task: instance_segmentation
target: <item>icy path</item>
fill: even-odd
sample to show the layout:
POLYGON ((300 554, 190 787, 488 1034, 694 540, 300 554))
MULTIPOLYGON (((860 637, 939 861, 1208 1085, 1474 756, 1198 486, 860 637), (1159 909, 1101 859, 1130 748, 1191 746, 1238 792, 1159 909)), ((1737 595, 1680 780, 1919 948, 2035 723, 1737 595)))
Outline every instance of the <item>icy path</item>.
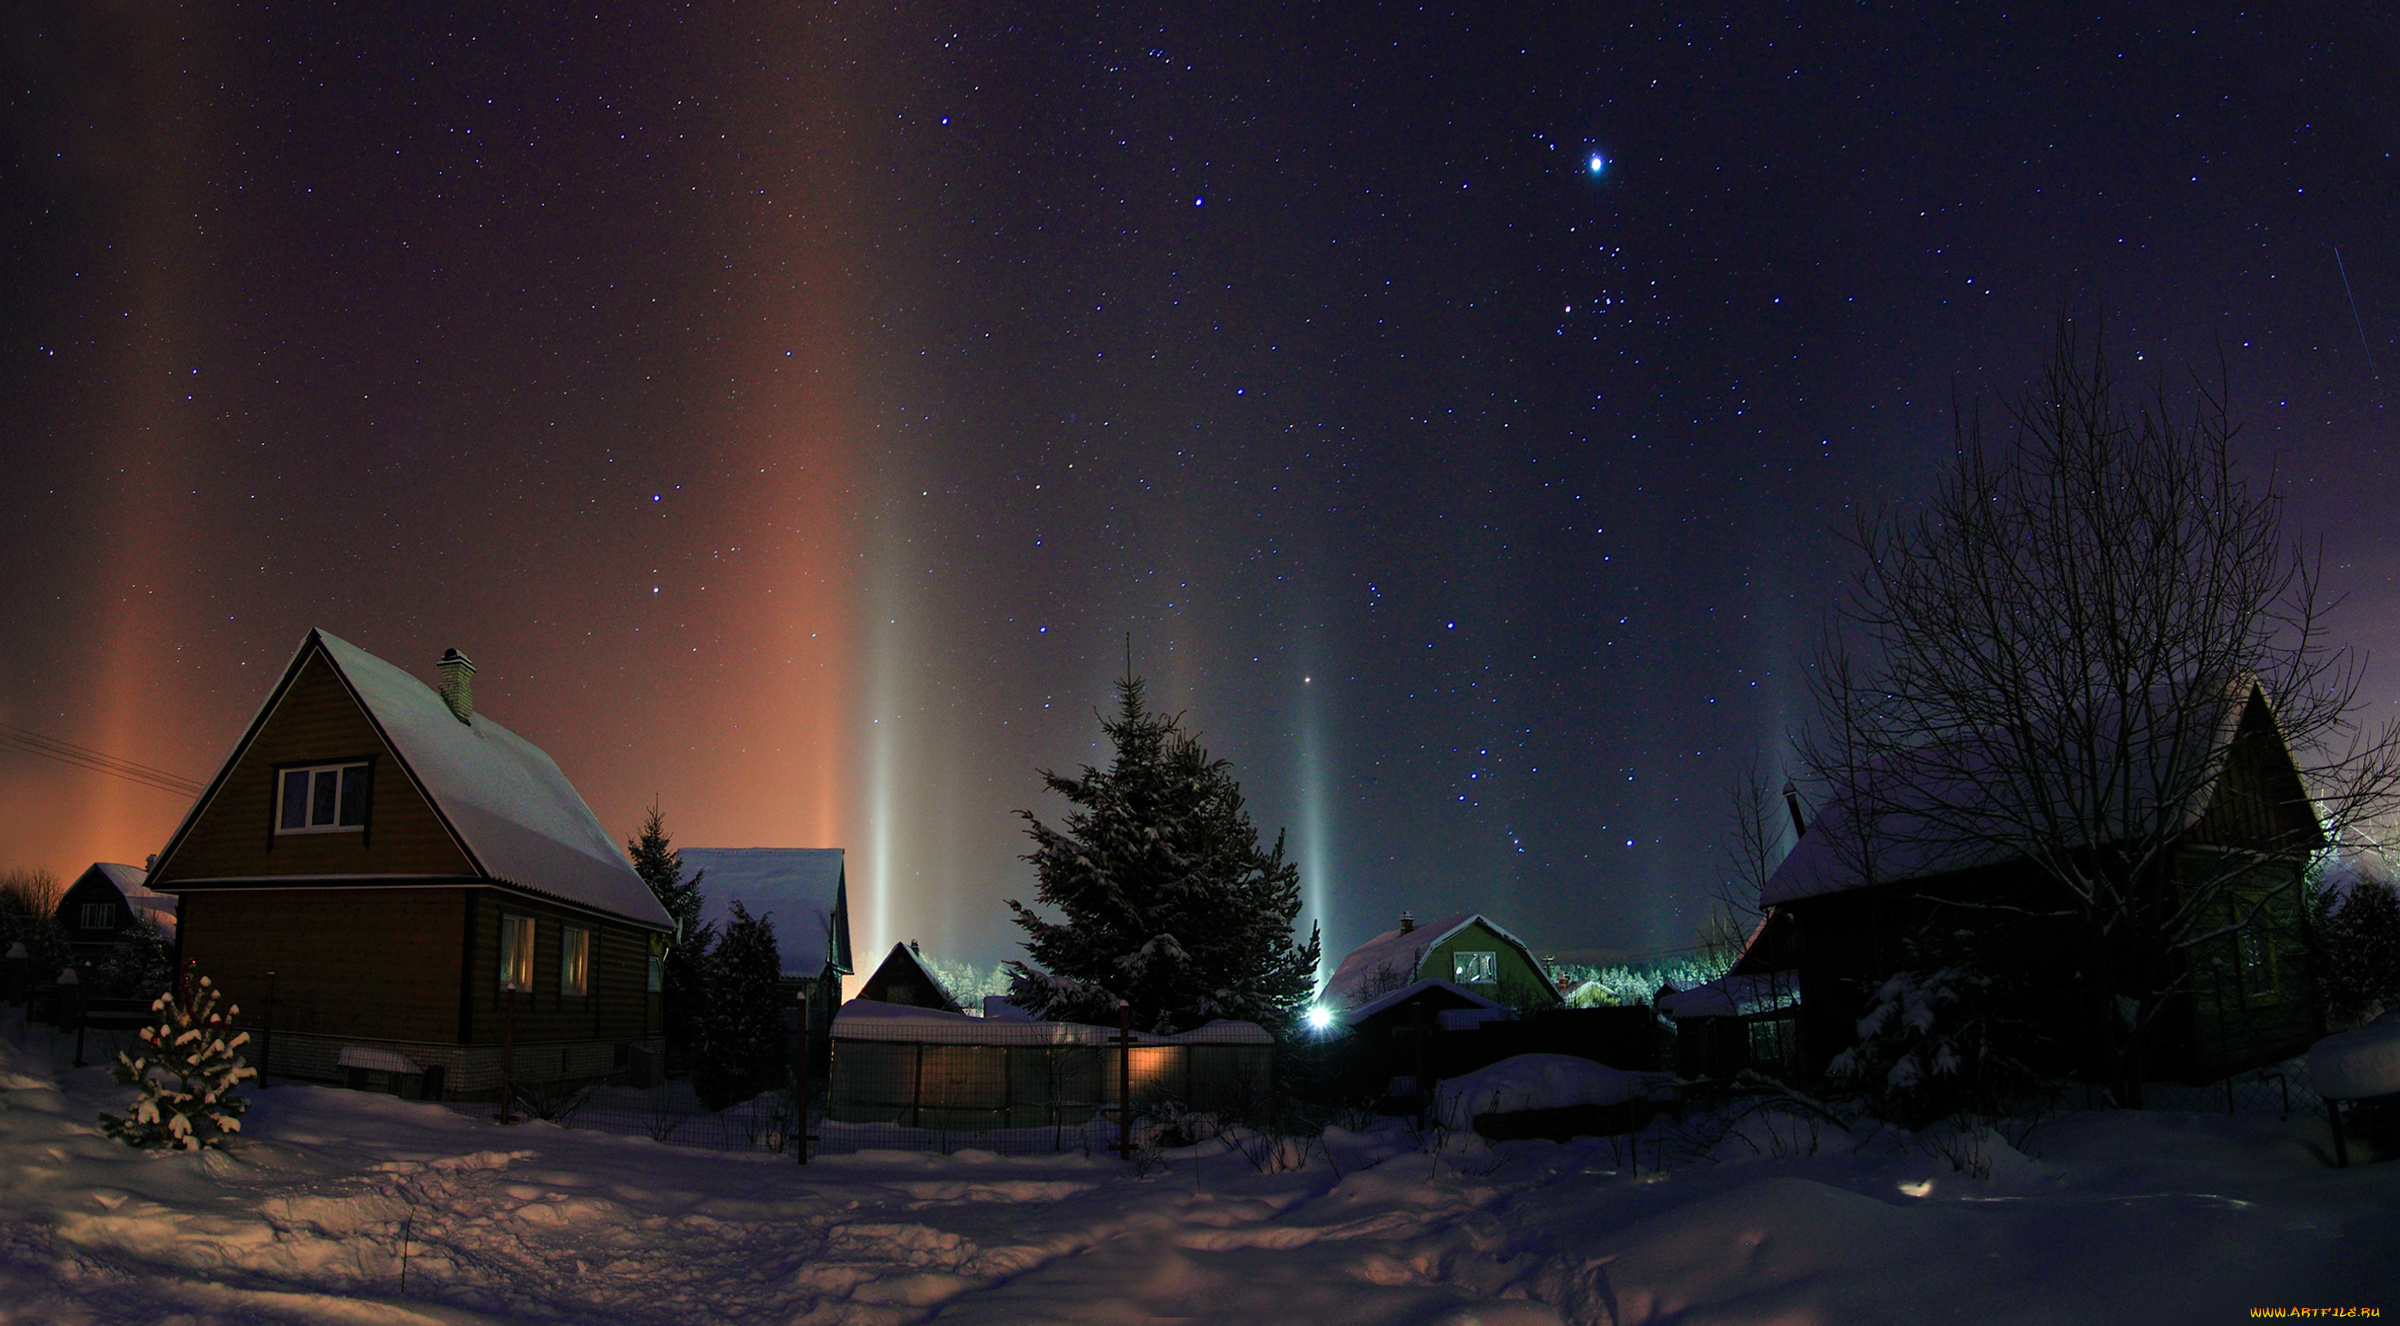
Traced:
POLYGON ((1994 1146, 1991 1178, 1971 1180, 1921 1152, 1830 1138, 1806 1156, 1753 1129, 1665 1177, 1629 1171, 1618 1146, 1524 1143, 1427 1155, 1402 1132, 1336 1139, 1340 1176, 1319 1157, 1306 1171, 1266 1176, 1215 1148, 1143 1178, 1111 1159, 871 1154, 797 1165, 529 1124, 509 1128, 375 1095, 288 1086, 259 1094, 241 1150, 198 1156, 140 1155, 100 1136, 92 1114, 121 1095, 98 1069, 55 1079, 0 1050, 0 1322, 440 1322, 1109 1323, 1158 1319, 1349 1326, 1407 1323, 2234 1321, 2252 1306, 2400 1306, 2400 1163, 2327 1170, 2323 1124, 2180 1115, 2067 1116, 2033 1139, 2040 1161, 1994 1146))

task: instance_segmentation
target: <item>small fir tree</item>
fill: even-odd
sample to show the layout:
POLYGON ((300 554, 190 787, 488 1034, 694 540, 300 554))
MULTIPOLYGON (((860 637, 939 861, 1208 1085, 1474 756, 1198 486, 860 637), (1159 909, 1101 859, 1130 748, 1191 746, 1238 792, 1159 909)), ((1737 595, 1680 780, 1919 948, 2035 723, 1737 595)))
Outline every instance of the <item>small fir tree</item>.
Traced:
POLYGON ((2400 1002, 2400 893, 2387 881, 2359 878, 2337 896, 2330 889, 2317 894, 2316 930, 2323 957, 2322 987, 2328 1023, 2338 1029, 2359 1025, 2400 1002))
POLYGON ((733 905, 733 916, 707 959, 704 981, 710 998, 694 1019, 693 1087, 703 1107, 713 1111, 752 1097, 781 1081, 789 1066, 783 1047, 784 1020, 779 951, 769 917, 752 917, 738 900, 733 905))
POLYGON ((1285 860, 1283 836, 1263 850, 1228 762, 1213 757, 1171 716, 1147 711, 1143 681, 1129 675, 1118 683, 1120 713, 1101 724, 1116 753, 1107 771, 1086 767, 1073 779, 1042 770, 1044 783, 1074 806, 1058 830, 1026 811, 1039 902, 1057 910, 1056 922, 1011 899, 1032 963, 1011 963, 1011 1001, 1045 1018, 1114 1023, 1119 999, 1128 1002, 1135 1026, 1168 1034, 1221 1018, 1255 1022, 1280 1034, 1289 1031, 1312 988, 1322 946, 1316 933, 1297 946, 1291 934, 1301 904, 1297 865, 1285 860))
POLYGON ((707 1002, 705 986, 708 951, 715 937, 713 928, 700 920, 703 899, 700 887, 705 871, 683 878, 679 855, 672 846, 655 799, 637 836, 626 844, 635 870, 676 923, 677 932, 664 957, 661 983, 665 1034, 671 1046, 691 1048, 695 1034, 694 1017, 707 1002))
POLYGON ((142 910, 121 934, 109 954, 97 968, 94 993, 106 998, 153 999, 167 991, 173 980, 173 964, 167 941, 150 914, 142 910))
POLYGON ((218 1010, 219 991, 203 976, 187 1000, 171 992, 160 995, 152 1006, 160 1020, 138 1032, 144 1053, 120 1052, 112 1072, 118 1081, 141 1092, 126 1113, 99 1115, 104 1131, 134 1147, 190 1150, 223 1145, 226 1138, 238 1132, 247 1102, 237 1087, 257 1074, 236 1052, 249 1041, 247 1032, 226 1037, 239 1006, 218 1010))

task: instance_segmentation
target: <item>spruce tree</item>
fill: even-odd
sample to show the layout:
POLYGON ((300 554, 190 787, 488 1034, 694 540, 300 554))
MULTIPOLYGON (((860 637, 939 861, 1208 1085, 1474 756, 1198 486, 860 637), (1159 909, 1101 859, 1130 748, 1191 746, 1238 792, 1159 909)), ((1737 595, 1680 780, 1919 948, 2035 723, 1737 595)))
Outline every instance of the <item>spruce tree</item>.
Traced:
POLYGON ((237 1092, 240 1083, 257 1075, 236 1052, 249 1041, 247 1032, 226 1037, 239 1006, 218 1011, 219 993, 204 976, 186 1000, 171 992, 159 996, 152 1007, 160 1019, 139 1032, 143 1053, 120 1052, 112 1071, 119 1083, 138 1088, 141 1093, 123 1115, 100 1114, 105 1132, 135 1147, 162 1147, 187 1150, 222 1146, 227 1137, 238 1132, 247 1101, 237 1092))
POLYGON ((693 1087, 703 1107, 713 1111, 754 1096, 781 1081, 789 1066, 783 1047, 784 1022, 779 949, 768 917, 752 917, 738 900, 732 906, 733 915, 704 965, 709 1001, 694 1019, 693 1087))
POLYGON ((1073 779, 1043 769, 1044 783, 1074 806, 1058 830, 1023 810, 1035 848, 1024 857, 1037 870, 1037 902, 1056 910, 1056 922, 1014 900, 1009 901, 1032 963, 1011 963, 1011 1001, 1044 1018, 1114 1024, 1119 999, 1129 1004, 1135 1026, 1160 1033, 1180 1032, 1220 1018, 1255 1022, 1279 1034, 1289 1030, 1312 989, 1322 946, 1314 930, 1305 946, 1291 941, 1301 903, 1297 865, 1285 860, 1283 835, 1263 849, 1227 761, 1213 758, 1174 716, 1148 712, 1143 681, 1130 675, 1118 682, 1119 713, 1101 724, 1116 753, 1106 771, 1087 766, 1073 779))
POLYGON ((635 870, 677 924, 677 931, 663 961, 662 992, 664 1031, 670 1045, 687 1049, 693 1044, 695 1015, 706 1005, 706 961, 715 930, 700 920, 702 902, 701 884, 705 870, 683 879, 679 855, 673 848, 655 799, 639 832, 627 845, 635 870))

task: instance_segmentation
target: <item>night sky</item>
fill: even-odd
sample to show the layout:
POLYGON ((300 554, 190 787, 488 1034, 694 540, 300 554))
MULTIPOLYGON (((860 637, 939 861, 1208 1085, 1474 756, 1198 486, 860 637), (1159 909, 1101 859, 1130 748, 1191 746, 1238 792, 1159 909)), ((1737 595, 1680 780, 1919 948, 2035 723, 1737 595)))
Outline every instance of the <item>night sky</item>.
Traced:
MULTIPOLYGON (((2127 377, 2181 388, 2223 350, 2249 459, 2286 485, 2295 529, 2322 539, 2342 637, 2375 652, 2366 693, 2378 717, 2400 700, 2393 396, 2400 353, 2400 19, 2379 3, 1981 13, 1900 5, 1667 12, 1616 7, 788 5, 69 5, 9 6, 0 292, 0 723, 201 780, 213 773, 308 627, 320 626, 429 679, 445 646, 474 659, 479 708, 548 750, 620 838, 655 796, 680 844, 845 846, 859 951, 918 937, 932 956, 990 962, 1017 955, 1001 898, 1032 896, 1018 808, 1058 815, 1034 770, 1104 759, 1095 718, 1126 658, 1238 774, 1266 831, 1285 826, 1332 956, 1414 912, 1477 908, 1570 962, 1686 946, 1716 881, 1725 784, 1756 759, 1780 779, 1812 636, 1851 564, 1837 535, 1858 505, 1922 498, 1950 455, 1952 402, 2021 391, 2062 308, 2099 320, 2127 377)), ((159 850, 190 799, 0 744, 0 865, 74 871, 159 850)))

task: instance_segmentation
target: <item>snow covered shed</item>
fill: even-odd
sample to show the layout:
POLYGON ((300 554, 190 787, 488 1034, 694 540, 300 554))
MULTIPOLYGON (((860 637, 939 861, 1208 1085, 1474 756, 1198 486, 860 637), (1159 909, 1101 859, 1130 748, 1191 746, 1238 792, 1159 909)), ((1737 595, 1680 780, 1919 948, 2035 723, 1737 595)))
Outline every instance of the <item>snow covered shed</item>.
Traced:
POLYGON ((939 977, 923 961, 914 944, 895 943, 891 953, 861 985, 856 997, 884 1003, 930 1009, 952 1013, 964 1012, 939 977))
MULTIPOLYGON (((2092 998, 2080 975, 2093 947, 2062 890, 2012 838, 2011 824, 2079 815, 2067 799, 2099 800, 2074 771, 2058 774, 2030 805, 1999 801, 2018 769, 1964 738, 1943 748, 1937 770, 1888 765, 1868 770, 1830 799, 1761 889, 1766 918, 1733 968, 1734 976, 1786 975, 1798 985, 1798 1058, 1804 1073, 1816 1073, 1854 1041, 1868 994, 1908 964, 1907 943, 1938 924, 1940 934, 1972 933, 1976 961, 2008 1001, 2004 1032, 2014 1056, 2045 1071, 2093 1075, 2106 1070, 2089 1028, 2092 998)), ((2103 761, 2108 819, 2089 827, 2089 853, 2166 824, 2172 845, 2153 866, 2161 906, 2192 911, 2194 944, 2177 949, 2146 940, 2138 961, 2154 965, 2171 991, 2144 1036, 2140 1058, 2147 1078, 2203 1083, 2293 1057, 2323 1033, 2307 915, 2304 868, 2328 842, 2271 702, 2254 680, 2243 679, 2141 724, 2127 717, 2130 770, 2103 761), (2149 789, 2170 777, 2190 785, 2171 799, 2149 789)))
POLYGON ((737 848, 688 847, 677 851, 688 880, 698 878, 702 899, 702 922, 715 925, 720 935, 732 916, 732 904, 739 901, 750 916, 769 920, 774 931, 786 994, 807 990, 812 1033, 823 1034, 842 1000, 841 978, 854 972, 846 888, 845 851, 840 848, 759 847, 737 848))
POLYGON ((1417 981, 1442 980, 1503 1006, 1535 1009, 1560 1004, 1561 996, 1545 968, 1524 942, 1480 913, 1462 912, 1422 925, 1404 913, 1395 929, 1382 933, 1345 956, 1319 996, 1318 1003, 1337 1010, 1355 1008, 1417 981))
POLYGON ((943 1011, 856 998, 843 1006, 833 1023, 827 1118, 839 1122, 959 1131, 1078 1126, 1117 1107, 1121 1052, 1129 1060, 1134 1110, 1172 1099, 1192 1109, 1241 1115, 1264 1107, 1271 1100, 1274 1040, 1256 1024, 1219 1020, 1172 1037, 1135 1032, 1131 1049, 1120 1050, 1116 1029, 1083 1024, 979 1018, 943 1011))
POLYGON ((78 959, 97 962, 107 958, 122 934, 141 916, 149 916, 171 947, 176 934, 176 899, 145 887, 146 869, 126 864, 99 862, 86 869, 62 895, 53 917, 78 959))
POLYGON ((636 1076, 662 1049, 653 959, 673 923, 550 756, 473 708, 472 664, 452 649, 439 662, 440 693, 395 666, 323 631, 311 630, 158 858, 147 885, 178 900, 182 959, 225 991, 270 1073, 338 1081, 345 1048, 389 1051, 425 1068, 427 1095, 489 1099, 499 1088, 504 1030, 513 1018, 513 1071, 520 1082, 636 1076))

